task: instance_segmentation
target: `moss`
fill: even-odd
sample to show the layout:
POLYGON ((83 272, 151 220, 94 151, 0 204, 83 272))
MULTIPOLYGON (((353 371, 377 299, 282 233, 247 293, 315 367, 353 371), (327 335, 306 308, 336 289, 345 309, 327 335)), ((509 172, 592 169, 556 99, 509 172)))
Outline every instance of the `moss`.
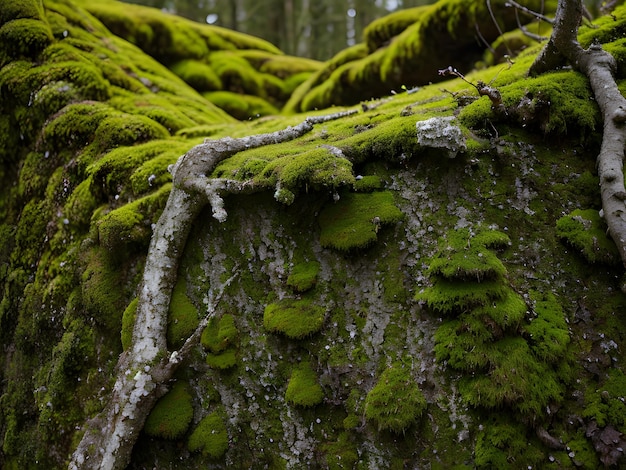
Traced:
POLYGON ((589 209, 584 210, 580 209, 576 209, 570 214, 559 219, 556 226, 558 236, 575 249, 580 252, 585 259, 590 263, 603 263, 614 264, 619 261, 619 256, 617 248, 611 238, 607 235, 606 224, 599 214, 597 210, 589 209))
POLYGON ((403 213, 395 206, 393 194, 387 191, 368 193, 343 193, 338 202, 326 206, 320 213, 318 218, 321 229, 320 238, 321 245, 325 247, 331 247, 341 251, 346 251, 358 248, 364 248, 376 241, 378 231, 382 226, 400 221, 403 217, 403 213))
POLYGON ((287 280, 287 285, 292 288, 293 291, 297 293, 305 292, 313 288, 316 284, 320 266, 318 262, 313 261, 298 264, 294 266, 287 280))
POLYGON ((222 89, 222 84, 220 79, 210 66, 203 62, 191 59, 188 59, 177 62, 169 68, 177 75, 196 90, 200 92, 216 90, 222 89))
POLYGON ((152 234, 152 224, 157 222, 165 204, 170 191, 170 185, 165 185, 153 193, 111 211, 103 216, 95 222, 98 230, 99 243, 115 256, 125 256, 131 250, 137 248, 147 248, 152 234))
POLYGON ((215 317, 211 318, 207 326, 203 331, 200 340, 203 347, 208 351, 206 361, 209 366, 216 369, 227 369, 236 365, 239 339, 239 333, 232 314, 224 314, 218 321, 215 317))
POLYGON ((122 317, 121 338, 121 342, 123 350, 127 350, 131 346, 136 314, 138 303, 138 297, 135 297, 129 304, 123 313, 122 317))
POLYGON ((626 432, 626 376, 620 369, 612 368, 599 384, 596 389, 590 389, 585 394, 585 407, 582 414, 585 418, 595 420, 600 428, 610 425, 614 427, 623 433, 626 432))
POLYGON ((367 25, 363 32, 365 42, 369 51, 373 51, 384 46, 394 37, 401 33, 409 26, 417 22, 424 13, 428 10, 428 6, 420 6, 415 8, 410 8, 395 12, 373 21, 367 25))
POLYGON ((536 293, 532 293, 534 302, 533 310, 536 316, 530 323, 524 326, 524 330, 529 336, 529 342, 534 353, 540 360, 553 363, 559 361, 566 355, 568 346, 570 342, 570 335, 565 315, 555 296, 550 293, 541 296, 536 293))
POLYGON ((44 200, 32 199, 24 205, 17 226, 15 234, 15 247, 11 255, 11 260, 14 265, 26 267, 30 269, 34 268, 43 251, 47 237, 46 229, 47 223, 52 217, 50 204, 44 200))
POLYGON ((343 432, 339 434, 337 441, 324 444, 322 447, 326 458, 326 462, 329 470, 335 470, 355 468, 359 459, 358 451, 350 433, 346 432, 343 432))
POLYGON ((245 120, 265 116, 279 114, 279 110, 273 105, 263 98, 249 94, 243 94, 226 91, 203 92, 205 98, 238 120, 245 120))
POLYGON ((528 466, 534 467, 545 462, 545 455, 534 446, 528 445, 529 438, 525 426, 504 414, 498 414, 478 433, 474 454, 474 461, 477 468, 510 468, 512 463, 523 462, 524 469, 528 466))
MULTIPOLYGON (((512 110, 511 115, 516 116, 516 124, 525 127, 532 126, 547 134, 578 135, 584 137, 594 131, 599 123, 599 112, 591 97, 591 91, 587 80, 582 74, 571 71, 562 71, 544 74, 539 77, 522 80, 516 80, 509 84, 496 85, 501 92, 504 105, 512 110)), ((488 97, 482 97, 462 109, 459 115, 460 122, 467 127, 474 128, 483 127, 486 121, 495 119, 488 97)))
POLYGON ((216 459, 220 458, 227 452, 229 445, 228 432, 222 415, 218 412, 213 412, 202 419, 189 437, 187 448, 192 452, 201 452, 202 456, 207 456, 216 459))
POLYGON ((0 28, 0 40, 3 44, 2 53, 0 56, 2 65, 10 60, 23 57, 36 58, 40 52, 52 42, 52 33, 48 24, 40 20, 23 18, 14 20, 4 23, 0 28), (5 53, 7 57, 1 58, 5 53))
POLYGON ((396 363, 384 371, 379 378, 377 384, 368 392, 365 402, 365 416, 376 423, 379 431, 387 430, 397 433, 403 432, 420 418, 426 409, 427 403, 423 394, 410 374, 410 369, 407 365, 396 363))
POLYGON ((382 190, 383 184, 379 176, 373 175, 369 175, 357 178, 353 186, 355 192, 370 192, 382 190))
POLYGON ((168 317, 167 340, 169 346, 173 349, 178 349, 183 345, 186 340, 196 329, 199 323, 199 314, 197 309, 187 295, 187 285, 184 277, 179 277, 177 282, 173 290, 170 302, 168 317))
POLYGON ((188 386, 182 382, 177 382, 167 394, 160 398, 148 416, 144 426, 144 431, 147 435, 158 438, 173 440, 180 439, 186 432, 190 424, 193 417, 192 397, 188 390, 188 386))
POLYGON ((293 405, 306 408, 315 406, 319 404, 323 401, 324 395, 323 391, 317 380, 317 376, 310 363, 311 362, 303 361, 293 368, 285 394, 285 400, 293 405))
POLYGON ((263 322, 265 329, 271 332, 283 334, 289 338, 296 339, 301 339, 312 335, 320 330, 324 322, 325 316, 325 309, 321 306, 314 304, 311 298, 293 299, 286 298, 266 306, 264 311, 263 322))
POLYGON ((92 215, 100 203, 96 195, 97 193, 94 189, 93 181, 90 177, 82 181, 78 185, 72 192, 68 198, 64 206, 63 213, 68 222, 72 227, 85 228, 89 227, 92 215))
POLYGON ((97 323, 104 326, 111 331, 119 332, 121 320, 125 304, 124 293, 122 286, 122 279, 118 271, 119 267, 113 263, 107 251, 99 247, 94 247, 84 253, 82 262, 85 267, 81 279, 82 298, 85 307, 97 323))

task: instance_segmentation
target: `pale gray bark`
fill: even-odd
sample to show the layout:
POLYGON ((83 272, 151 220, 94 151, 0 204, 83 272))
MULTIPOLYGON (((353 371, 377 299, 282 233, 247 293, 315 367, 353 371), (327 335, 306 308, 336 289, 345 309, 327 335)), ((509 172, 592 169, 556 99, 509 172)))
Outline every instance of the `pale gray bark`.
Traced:
POLYGON ((202 330, 216 306, 210 306, 209 313, 179 351, 168 352, 166 339, 168 311, 179 262, 192 224, 205 205, 212 204, 216 219, 221 220, 225 217, 220 192, 240 192, 244 185, 208 178, 218 163, 243 150, 292 140, 310 131, 315 124, 353 113, 349 111, 330 115, 308 118, 297 126, 271 133, 234 139, 207 140, 180 157, 170 170, 173 177, 173 187, 163 212, 154 229, 141 282, 131 347, 120 356, 116 369, 116 381, 109 400, 102 412, 85 426, 85 434, 72 456, 69 469, 98 469, 102 470, 123 469, 128 465, 134 444, 150 411, 159 397, 165 393, 167 384, 180 364, 198 341, 202 330))
MULTIPOLYGON (((616 69, 615 59, 598 44, 594 44, 586 50, 581 47, 577 40, 578 27, 583 16, 583 5, 581 0, 559 0, 552 36, 530 70, 532 76, 569 64, 585 74, 588 78, 603 119, 603 136, 601 149, 597 159, 597 165, 600 185, 603 213, 609 232, 619 251, 623 263, 626 268, 626 196, 623 173, 624 147, 626 140, 626 100, 620 93, 613 75, 616 69)), ((626 286, 621 286, 624 291, 626 286)))

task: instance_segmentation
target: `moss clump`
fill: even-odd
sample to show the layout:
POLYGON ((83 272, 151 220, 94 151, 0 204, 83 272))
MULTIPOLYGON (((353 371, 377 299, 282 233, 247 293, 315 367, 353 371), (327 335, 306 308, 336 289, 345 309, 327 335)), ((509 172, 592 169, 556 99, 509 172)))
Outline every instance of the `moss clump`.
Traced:
POLYGON ((83 263, 85 267, 82 275, 81 286, 83 304, 97 323, 112 331, 119 331, 122 315, 126 301, 123 295, 124 291, 122 282, 123 280, 119 274, 119 266, 114 263, 106 250, 100 247, 95 247, 83 253, 83 263))
POLYGON ((180 348, 186 340, 195 330, 199 323, 199 319, 198 310, 188 297, 186 292, 187 288, 186 282, 183 277, 179 277, 177 282, 173 290, 169 307, 167 337, 168 345, 174 349, 180 348))
POLYGON ((213 316, 201 336, 201 344, 207 351, 207 364, 211 367, 217 369, 227 369, 236 365, 239 338, 239 334, 232 314, 225 314, 218 320, 213 316))
POLYGON ((410 373, 410 368, 403 364, 395 363, 382 373, 377 383, 367 395, 365 402, 365 415, 367 419, 376 422, 379 430, 387 430, 397 433, 403 432, 411 425, 419 419, 425 410, 427 405, 426 399, 410 373))
POLYGON ((381 190, 383 186, 383 184, 379 176, 375 175, 369 175, 367 176, 357 177, 355 182, 353 186, 355 192, 369 192, 381 190))
POLYGON ((148 416, 144 426, 144 432, 150 436, 165 439, 173 440, 181 438, 187 430, 193 417, 192 397, 188 390, 188 386, 185 383, 177 382, 168 393, 161 398, 156 404, 148 416))
POLYGON ((283 334, 289 338, 296 339, 302 339, 312 335, 320 330, 324 322, 325 316, 325 309, 321 306, 314 304, 311 298, 294 299, 287 298, 265 306, 263 322, 265 329, 271 332, 283 334))
POLYGON ((314 261, 301 263, 294 266, 287 280, 287 284, 294 292, 299 293, 305 292, 313 288, 316 284, 320 266, 318 262, 314 261))
POLYGON ((189 437, 187 448, 192 452, 201 452, 203 456, 207 456, 216 459, 222 457, 226 452, 229 445, 228 432, 222 415, 218 412, 213 412, 202 419, 189 437))
POLYGON ((395 206, 393 194, 387 191, 368 193, 343 193, 338 202, 326 206, 321 212, 318 219, 321 228, 320 239, 321 246, 334 248, 341 251, 348 251, 352 249, 364 248, 376 241, 378 232, 382 226, 400 221, 403 217, 403 213, 395 206))
POLYGON ((442 323, 435 333, 435 352, 437 360, 465 374, 459 382, 459 388, 466 402, 475 407, 495 408, 506 407, 520 413, 524 420, 532 420, 543 414, 547 404, 562 401, 565 385, 571 378, 567 350, 569 335, 563 311, 554 297, 533 293, 535 319, 529 324, 523 325, 528 308, 523 299, 508 285, 503 264, 495 257, 486 255, 487 247, 508 245, 508 237, 498 232, 477 229, 475 235, 462 228, 443 238, 440 251, 436 256, 430 271, 434 279, 433 286, 417 294, 417 298, 426 302, 429 307, 455 317, 442 323), (485 265, 481 267, 475 262, 478 258, 485 259, 485 265))
POLYGON ((583 412, 583 417, 595 420, 600 428, 611 425, 623 433, 626 433, 626 376, 620 369, 611 369, 598 386, 594 389, 589 390, 585 395, 585 408, 583 412))
POLYGON ((589 209, 583 210, 577 209, 570 214, 561 218, 557 222, 557 235, 580 253, 590 263, 601 263, 616 264, 619 260, 619 254, 616 246, 612 239, 607 236, 606 224, 596 209, 589 209))
POLYGON ((319 404, 323 401, 324 395, 323 391, 317 380, 317 376, 310 363, 311 362, 303 361, 294 368, 287 386, 285 397, 286 401, 300 407, 312 407, 319 404))
POLYGON ((176 63, 169 68, 187 83, 199 92, 218 90, 222 89, 222 84, 219 78, 209 65, 200 61, 188 59, 176 63))
POLYGON ((523 462, 524 468, 531 467, 545 463, 545 455, 534 445, 529 445, 529 437, 526 427, 505 414, 495 414, 491 422, 483 426, 477 437, 474 453, 474 462, 477 468, 510 468, 512 462, 523 462))
POLYGON ((239 120, 245 120, 258 117, 279 114, 279 110, 273 105, 263 98, 253 95, 247 95, 226 91, 203 92, 203 96, 218 107, 222 109, 231 116, 239 120))

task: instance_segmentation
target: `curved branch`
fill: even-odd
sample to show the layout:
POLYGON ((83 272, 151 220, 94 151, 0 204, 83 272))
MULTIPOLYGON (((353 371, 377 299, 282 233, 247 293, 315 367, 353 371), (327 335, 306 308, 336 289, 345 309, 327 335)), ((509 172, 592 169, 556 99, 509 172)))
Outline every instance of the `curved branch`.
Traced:
MULTIPOLYGON (((213 185, 209 176, 219 162, 243 150, 293 140, 309 132, 314 124, 340 118, 357 111, 352 110, 328 115, 307 118, 298 125, 271 133, 234 139, 229 137, 217 140, 209 140, 192 148, 170 168, 173 178, 173 187, 163 211, 154 229, 149 248, 139 293, 131 347, 120 356, 115 370, 116 379, 111 398, 97 417, 87 423, 85 433, 71 459, 69 469, 93 469, 108 470, 125 468, 130 460, 132 449, 150 411, 159 397, 166 393, 166 385, 200 336, 198 329, 180 350, 173 353, 168 352, 166 339, 168 310, 180 260, 193 222, 206 204, 214 204, 214 212, 219 221, 225 217, 219 191, 227 189, 227 185, 213 185)), ((232 185, 235 190, 241 189, 239 185, 232 185)), ((205 317, 201 325, 208 321, 205 317)))

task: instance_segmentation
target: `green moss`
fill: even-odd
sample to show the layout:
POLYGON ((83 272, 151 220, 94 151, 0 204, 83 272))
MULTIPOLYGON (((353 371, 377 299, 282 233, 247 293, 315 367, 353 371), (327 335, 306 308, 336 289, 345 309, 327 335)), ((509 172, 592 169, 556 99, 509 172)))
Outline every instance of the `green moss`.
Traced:
POLYGON ((379 176, 373 175, 370 175, 357 178, 353 186, 355 192, 371 192, 381 190, 383 186, 383 184, 379 176))
POLYGON ((264 311, 263 324, 266 330, 275 333, 280 333, 292 339, 301 339, 312 335, 320 330, 324 322, 325 316, 325 311, 324 307, 314 304, 310 298, 292 299, 286 298, 266 306, 264 311))
POLYGON ((20 215, 15 234, 15 247, 11 255, 11 260, 14 265, 26 267, 30 269, 34 268, 43 251, 44 245, 47 238, 46 229, 47 223, 52 217, 52 210, 48 201, 35 199, 32 199, 25 204, 20 215))
POLYGON ((117 256, 124 256, 128 250, 138 247, 147 249, 152 233, 151 225, 157 222, 165 204, 170 191, 170 185, 165 185, 153 193, 115 209, 95 221, 98 231, 99 243, 111 253, 117 256))
POLYGON ((359 455, 353 439, 350 432, 343 432, 339 434, 337 441, 324 444, 322 448, 325 454, 327 466, 328 470, 335 470, 356 468, 357 463, 359 460, 359 455))
POLYGON ((557 222, 557 235, 567 243, 582 254, 585 259, 590 263, 603 263, 614 264, 618 262, 619 256, 617 249, 612 239, 607 235, 606 224, 599 214, 597 210, 591 209, 582 210, 577 208, 570 214, 561 218, 557 222))
POLYGON ((187 59, 176 63, 170 67, 173 72, 196 90, 200 92, 216 90, 222 89, 222 82, 210 66, 203 62, 191 59, 187 59))
POLYGON ((121 342, 123 350, 127 350, 131 346, 132 342, 132 337, 134 329, 137 306, 138 306, 138 297, 135 297, 129 304, 123 313, 122 317, 121 338, 121 342))
POLYGON ((536 293, 532 293, 534 302, 533 310, 536 316, 530 323, 524 326, 524 330, 529 336, 529 342, 534 353, 540 360, 553 363, 562 359, 566 354, 568 346, 570 342, 570 335, 564 312, 554 295, 549 293, 541 296, 536 293))
POLYGON ((512 463, 523 462, 524 469, 528 466, 534 467, 545 462, 545 455, 535 446, 529 445, 527 432, 524 425, 512 419, 505 414, 496 414, 489 424, 485 425, 483 429, 478 433, 474 454, 474 461, 477 468, 511 468, 512 463))
POLYGON ((484 281, 476 284, 455 280, 451 281, 439 278, 434 281, 432 286, 418 292, 415 296, 416 300, 425 302, 428 307, 432 310, 446 314, 453 314, 477 307, 486 305, 494 301, 505 297, 508 293, 508 287, 502 284, 502 280, 492 281, 484 281))
POLYGON ((305 292, 313 288, 316 284, 320 266, 318 262, 313 261, 298 264, 294 266, 287 280, 287 285, 295 292, 305 292))
POLYGON ((194 332, 199 323, 199 314, 197 309, 187 295, 187 285, 184 277, 179 277, 177 282, 173 290, 170 302, 168 317, 167 342, 173 350, 181 347, 189 336, 194 332))
POLYGON ((583 412, 583 417, 595 420, 600 428, 611 425, 623 433, 626 432, 626 405, 625 401, 626 389, 626 376, 620 369, 612 368, 599 384, 597 388, 588 390, 585 395, 585 408, 583 412))
MULTIPOLYGON (((564 71, 544 74, 539 77, 516 80, 509 84, 497 86, 501 93, 504 104, 507 108, 515 109, 517 124, 523 127, 536 127, 545 133, 586 136, 595 130, 600 122, 598 109, 591 98, 591 93, 587 79, 581 74, 571 71, 564 71)), ((488 119, 495 120, 489 99, 482 97, 462 109, 459 115, 460 123, 471 128, 483 127, 488 119)))
POLYGON ((403 213, 394 205, 393 193, 386 191, 369 193, 343 193, 336 203, 327 205, 320 213, 318 218, 321 229, 320 238, 321 246, 330 247, 343 251, 359 248, 364 248, 376 241, 378 231, 382 226, 400 221, 403 217, 403 213))
POLYGON ((218 412, 213 412, 202 419, 189 437, 187 448, 192 452, 201 452, 203 456, 207 456, 215 459, 220 458, 225 454, 229 446, 228 432, 222 415, 218 412))
POLYGON ((363 33, 366 44, 369 51, 373 51, 384 46, 394 37, 403 32, 406 28, 419 20, 427 10, 428 6, 420 6, 415 8, 410 8, 391 13, 368 24, 363 33))
POLYGON ((4 23, 0 28, 0 41, 3 43, 2 54, 9 56, 2 59, 2 65, 10 59, 14 59, 22 57, 36 58, 39 53, 52 42, 52 33, 48 24, 40 20, 23 18, 14 20, 4 23))
POLYGON ((368 393, 365 402, 365 415, 368 420, 372 420, 377 424, 379 431, 388 430, 397 433, 403 432, 421 417, 427 406, 426 400, 415 380, 411 377, 410 368, 406 365, 397 363, 386 369, 381 375, 377 383, 368 393))
POLYGON ((190 424, 193 417, 192 397, 188 390, 188 386, 182 382, 178 382, 173 385, 172 389, 157 402, 147 418, 144 427, 144 431, 147 435, 158 438, 171 440, 180 439, 186 432, 190 424))
POLYGON ((238 120, 245 120, 258 117, 279 114, 279 110, 273 105, 263 98, 249 94, 244 94, 227 91, 214 91, 203 93, 203 96, 208 100, 238 120))
POLYGON ((103 325, 111 331, 119 332, 121 320, 125 305, 124 292, 122 284, 122 278, 119 274, 119 266, 113 263, 108 252, 100 247, 94 247, 82 255, 85 268, 82 274, 81 281, 82 298, 85 308, 94 318, 97 323, 103 325))
POLYGON ((323 391, 317 380, 317 376, 310 363, 311 362, 304 361, 294 367, 290 377, 285 394, 286 401, 294 405, 301 407, 312 407, 319 404, 323 401, 324 395, 323 391))
POLYGON ((201 345, 208 351, 206 361, 209 366, 216 369, 227 369, 236 365, 237 361, 237 354, 239 339, 239 334, 232 314, 225 314, 219 320, 214 317, 210 320, 207 326, 203 331, 201 337, 201 345))

